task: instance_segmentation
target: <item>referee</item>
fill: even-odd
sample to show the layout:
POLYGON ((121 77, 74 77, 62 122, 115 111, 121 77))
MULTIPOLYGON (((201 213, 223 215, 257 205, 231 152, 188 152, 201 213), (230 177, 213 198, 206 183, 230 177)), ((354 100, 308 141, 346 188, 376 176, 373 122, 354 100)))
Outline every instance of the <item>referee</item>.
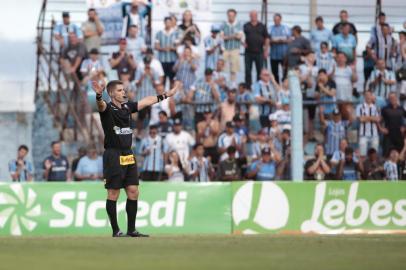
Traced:
POLYGON ((102 95, 104 88, 96 81, 92 81, 92 86, 96 94, 97 105, 105 135, 104 144, 105 151, 103 155, 103 174, 107 192, 106 209, 113 232, 112 237, 148 237, 148 235, 139 233, 135 228, 135 223, 137 212, 139 191, 138 187, 139 183, 137 169, 136 161, 131 148, 133 131, 130 126, 131 114, 139 111, 151 105, 159 102, 169 97, 174 95, 181 84, 176 82, 173 89, 161 95, 155 96, 148 96, 137 102, 133 102, 127 101, 123 83, 118 80, 113 80, 108 83, 106 87, 111 100, 109 104, 102 99, 102 95), (126 208, 127 218, 127 234, 122 233, 119 228, 117 220, 117 212, 116 207, 121 188, 125 189, 127 196, 126 208))

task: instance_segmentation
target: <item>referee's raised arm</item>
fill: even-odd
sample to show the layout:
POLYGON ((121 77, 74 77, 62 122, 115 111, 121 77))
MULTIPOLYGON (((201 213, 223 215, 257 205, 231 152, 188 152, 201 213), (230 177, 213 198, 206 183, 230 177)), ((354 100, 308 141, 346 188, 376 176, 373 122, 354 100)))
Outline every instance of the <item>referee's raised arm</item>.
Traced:
POLYGON ((96 81, 92 81, 92 88, 96 93, 96 101, 99 113, 100 112, 104 112, 107 106, 106 102, 102 99, 102 95, 104 87, 101 85, 96 81))
POLYGON ((182 84, 180 81, 175 81, 173 88, 166 92, 165 91, 162 95, 154 96, 148 96, 138 101, 138 111, 142 110, 144 108, 159 102, 165 99, 174 95, 177 91, 177 90, 181 88, 182 84))

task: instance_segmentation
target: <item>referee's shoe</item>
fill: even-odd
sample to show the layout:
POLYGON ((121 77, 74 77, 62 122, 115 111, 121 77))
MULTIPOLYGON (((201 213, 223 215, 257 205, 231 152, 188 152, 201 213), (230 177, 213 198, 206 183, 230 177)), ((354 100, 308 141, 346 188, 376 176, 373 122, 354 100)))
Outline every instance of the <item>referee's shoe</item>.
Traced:
POLYGON ((127 232, 127 237, 149 237, 149 235, 145 234, 143 234, 139 232, 136 230, 132 232, 127 232))

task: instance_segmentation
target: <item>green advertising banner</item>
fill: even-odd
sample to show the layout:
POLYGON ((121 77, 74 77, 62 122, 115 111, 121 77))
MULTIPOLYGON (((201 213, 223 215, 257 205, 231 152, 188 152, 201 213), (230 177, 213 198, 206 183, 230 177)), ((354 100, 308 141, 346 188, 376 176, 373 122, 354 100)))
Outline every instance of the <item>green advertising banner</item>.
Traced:
POLYGON ((233 233, 253 234, 258 233, 306 233, 329 234, 352 233, 406 233, 406 182, 310 182, 303 183, 281 182, 239 182, 232 185, 233 193, 232 207, 233 225, 233 233))
MULTIPOLYGON (((106 192, 101 183, 14 183, 0 185, 0 235, 76 235, 80 234, 107 235, 111 233, 105 209, 106 192)), ((137 226, 140 231, 153 234, 164 233, 231 233, 231 212, 230 208, 231 194, 230 185, 226 183, 214 183, 204 184, 182 183, 177 184, 167 183, 142 183, 140 187, 140 197, 138 205, 137 226)), ((118 216, 121 229, 126 231, 125 194, 123 190, 118 205, 118 216)))

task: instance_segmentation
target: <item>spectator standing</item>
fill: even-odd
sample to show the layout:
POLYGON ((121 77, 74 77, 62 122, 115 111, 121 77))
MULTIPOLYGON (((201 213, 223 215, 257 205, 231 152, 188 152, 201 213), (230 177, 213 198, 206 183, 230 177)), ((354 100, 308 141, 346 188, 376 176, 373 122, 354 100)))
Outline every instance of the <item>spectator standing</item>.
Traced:
POLYGON ((228 9, 227 12, 227 22, 223 22, 222 31, 224 42, 224 51, 223 55, 227 69, 230 73, 230 79, 231 83, 236 83, 236 75, 240 70, 240 51, 241 45, 244 41, 244 37, 243 28, 240 22, 236 20, 237 12, 235 9, 228 9))
POLYGON ((399 179, 402 180, 406 180, 406 137, 404 140, 404 146, 402 150, 399 155, 400 174, 399 179))
POLYGON ((346 55, 347 59, 347 64, 355 64, 356 62, 356 48, 357 42, 355 36, 350 33, 350 25, 347 23, 343 23, 341 33, 338 34, 334 36, 332 48, 334 53, 342 52, 346 55))
POLYGON ((230 146, 226 148, 227 153, 227 157, 225 160, 221 161, 218 167, 217 174, 217 180, 222 181, 236 181, 241 179, 241 171, 240 167, 236 158, 236 154, 237 150, 236 150, 235 146, 230 146))
POLYGON ((134 79, 134 72, 137 66, 133 55, 127 52, 127 42, 125 38, 121 38, 119 42, 119 51, 113 53, 111 58, 109 60, 111 68, 117 70, 117 75, 120 80, 124 80, 123 77, 127 77, 129 81, 133 81, 134 79))
POLYGON ((375 149, 379 149, 379 131, 378 127, 381 117, 378 109, 374 103, 373 105, 373 95, 371 91, 364 91, 364 103, 358 105, 356 111, 356 115, 360 123, 359 130, 359 146, 360 152, 362 157, 365 157, 367 153, 368 145, 371 144, 371 147, 375 149))
POLYGON ((334 26, 332 31, 334 35, 336 35, 342 32, 342 27, 343 29, 344 24, 349 24, 350 28, 350 32, 357 40, 357 30, 354 24, 348 21, 349 17, 347 10, 341 10, 339 14, 340 22, 336 23, 334 26))
POLYGON ((344 159, 341 159, 338 166, 336 179, 340 180, 351 181, 355 181, 359 180, 363 172, 362 163, 358 157, 357 161, 355 161, 353 157, 354 155, 354 151, 351 147, 347 147, 345 150, 345 155, 344 159))
POLYGON ((197 128, 196 139, 198 143, 203 145, 204 149, 204 155, 210 157, 212 162, 217 165, 219 159, 217 151, 217 142, 220 132, 220 124, 218 120, 214 117, 212 112, 208 107, 204 112, 204 120, 197 123, 197 128))
POLYGON ((280 83, 282 78, 280 78, 279 73, 279 68, 282 67, 283 78, 286 74, 283 61, 286 55, 288 47, 288 44, 291 40, 291 31, 288 26, 281 23, 282 17, 280 13, 275 13, 273 17, 274 24, 269 27, 268 31, 270 38, 270 44, 271 48, 270 53, 270 60, 272 73, 275 78, 276 82, 280 83))
POLYGON ((205 68, 216 69, 217 65, 217 63, 224 49, 224 44, 222 39, 219 33, 222 29, 217 25, 212 25, 211 28, 211 32, 210 36, 206 37, 204 40, 204 45, 206 54, 205 57, 205 68))
POLYGON ((276 166, 280 159, 280 154, 275 150, 271 143, 271 147, 265 147, 261 152, 261 159, 256 161, 252 163, 247 174, 247 178, 262 181, 266 181, 275 180, 276 176, 276 166))
POLYGON ((375 60, 378 59, 382 59, 387 67, 392 70, 394 68, 393 64, 396 51, 396 42, 391 33, 390 26, 385 23, 381 25, 377 25, 375 29, 376 34, 372 34, 369 41, 368 40, 367 48, 371 50, 375 60))
POLYGON ((164 142, 167 147, 167 151, 175 151, 178 155, 181 163, 185 169, 189 161, 190 151, 191 147, 195 144, 195 140, 193 136, 189 133, 183 130, 182 129, 182 123, 180 119, 176 118, 174 121, 173 131, 167 135, 164 142))
POLYGON ((319 96, 321 102, 325 102, 327 104, 323 104, 319 105, 320 119, 323 123, 324 118, 330 119, 331 114, 337 109, 335 104, 336 100, 336 85, 334 81, 329 78, 326 69, 319 69, 318 73, 316 89, 315 89, 319 96))
POLYGON ((318 16, 315 20, 316 29, 312 29, 310 33, 310 39, 312 46, 313 51, 318 52, 320 52, 320 48, 321 42, 326 42, 328 45, 330 41, 332 43, 333 35, 332 31, 326 28, 325 29, 323 18, 324 17, 318 16))
POLYGON ((181 161, 180 157, 176 151, 171 151, 169 154, 169 161, 167 165, 165 165, 165 171, 168 176, 168 181, 171 182, 184 182, 185 178, 185 175, 186 171, 184 166, 181 161))
MULTIPOLYGON (((163 82, 164 76, 165 75, 164 72, 161 62, 154 56, 154 52, 152 48, 147 48, 145 52, 145 56, 150 58, 151 60, 150 65, 153 70, 159 75, 161 82, 163 82)), ((139 66, 140 68, 144 68, 144 61, 140 61, 139 66)))
POLYGON ((398 181, 399 179, 399 168, 398 164, 399 160, 399 154, 397 150, 396 149, 392 149, 390 152, 389 156, 385 163, 384 162, 385 178, 387 180, 394 181, 398 181))
POLYGON ((220 161, 227 159, 227 149, 230 145, 231 146, 235 147, 236 151, 237 151, 235 157, 239 159, 242 155, 243 143, 240 136, 235 131, 235 127, 234 123, 230 121, 226 123, 226 127, 225 132, 220 135, 218 139, 218 154, 220 154, 220 161))
POLYGON ((252 11, 249 13, 250 21, 244 24, 245 44, 244 43, 245 51, 245 81, 248 85, 252 85, 252 64, 255 63, 257 77, 259 81, 260 73, 268 56, 269 50, 269 39, 266 27, 265 25, 258 21, 258 16, 257 11, 252 11))
POLYGON ((70 22, 70 16, 69 12, 63 12, 62 15, 62 23, 59 23, 55 26, 54 31, 54 36, 57 41, 59 44, 61 49, 69 45, 69 35, 70 33, 74 33, 78 38, 82 38, 82 33, 79 27, 75 24, 70 22))
POLYGON ((127 53, 132 54, 136 62, 141 62, 143 58, 143 56, 146 52, 147 47, 145 41, 143 37, 138 34, 139 30, 137 25, 131 25, 129 28, 129 33, 127 37, 126 36, 127 48, 127 53))
POLYGON ((131 25, 137 25, 138 28, 140 33, 140 36, 145 37, 145 30, 146 23, 144 18, 147 14, 148 10, 147 6, 142 5, 136 1, 132 1, 130 9, 126 14, 123 19, 123 24, 121 37, 124 38, 128 36, 129 34, 129 29, 131 25))
POLYGON ((262 69, 260 75, 260 79, 252 86, 254 99, 258 104, 259 109, 260 121, 262 128, 269 126, 269 114, 273 112, 273 108, 276 104, 277 98, 277 84, 274 78, 271 74, 268 69, 262 69))
POLYGON ((233 121, 233 118, 237 111, 236 105, 236 89, 228 89, 227 94, 227 99, 223 102, 220 105, 220 125, 221 129, 224 129, 227 122, 232 121, 233 121))
POLYGON ((143 61, 144 65, 143 67, 139 67, 136 72, 135 79, 135 83, 137 87, 136 96, 136 100, 140 100, 147 96, 156 95, 157 91, 156 90, 156 86, 160 84, 160 79, 159 74, 152 69, 151 64, 151 58, 147 56, 145 56, 143 61))
POLYGON ((324 149, 322 144, 317 144, 315 147, 315 157, 307 161, 305 165, 305 179, 308 180, 325 180, 327 175, 330 173, 330 167, 327 162, 326 157, 324 153, 324 149))
POLYGON ((335 62, 334 58, 332 54, 329 50, 329 47, 327 42, 322 41, 320 44, 320 51, 319 49, 317 53, 316 51, 316 64, 319 69, 324 69, 326 70, 328 75, 331 76, 333 71, 333 69, 335 62))
POLYGON ((194 156, 190 161, 189 177, 191 181, 198 182, 209 182, 213 173, 213 168, 212 168, 210 160, 208 158, 204 157, 204 148, 202 144, 196 144, 194 147, 194 151, 195 155, 194 156))
POLYGON ((400 106, 398 99, 395 92, 389 93, 389 104, 383 108, 381 113, 384 126, 382 133, 384 134, 383 145, 383 155, 386 157, 391 149, 395 149, 400 152, 403 148, 404 139, 402 130, 404 129, 404 121, 406 116, 406 112, 404 108, 400 106))
POLYGON ((325 135, 326 133, 325 140, 326 145, 325 147, 327 156, 329 157, 333 155, 337 151, 339 150, 340 141, 346 138, 346 133, 349 122, 341 119, 341 115, 338 110, 334 110, 332 114, 332 119, 327 121, 323 119, 322 123, 325 128, 325 135))
POLYGON ((26 159, 27 155, 29 151, 28 147, 25 145, 21 145, 18 147, 17 158, 10 161, 8 165, 9 171, 10 174, 13 182, 29 182, 33 181, 33 177, 34 169, 32 163, 26 159))
POLYGON ((101 37, 104 31, 104 27, 98 16, 97 12, 94 8, 90 8, 88 11, 88 20, 82 23, 82 25, 81 29, 83 33, 84 37, 84 41, 87 51, 92 51, 90 50, 95 49, 100 50, 101 44, 101 37))
POLYGON ((182 41, 186 38, 190 38, 192 42, 193 45, 198 45, 200 42, 201 35, 200 31, 198 27, 193 21, 193 16, 191 11, 189 10, 185 10, 182 16, 182 22, 178 27, 180 40, 182 41))
POLYGON ((165 139, 167 134, 171 132, 172 132, 173 127, 171 122, 170 122, 168 118, 168 114, 164 111, 160 111, 159 114, 159 120, 157 124, 157 127, 159 135, 162 139, 165 139))
POLYGON ((240 83, 238 86, 238 90, 236 98, 237 102, 237 110, 240 114, 245 116, 245 118, 248 118, 249 111, 250 105, 254 100, 253 101, 253 96, 250 90, 245 83, 240 83))
POLYGON ((155 40, 155 48, 158 52, 158 58, 162 65, 164 71, 164 75, 163 84, 166 85, 166 80, 168 77, 171 87, 175 76, 174 67, 177 58, 176 49, 177 44, 178 40, 178 33, 172 26, 172 22, 170 17, 165 17, 164 22, 164 30, 159 31, 156 35, 155 40))
POLYGON ((163 140, 158 133, 158 127, 155 125, 151 125, 149 128, 149 136, 142 139, 140 148, 142 156, 144 157, 143 167, 142 168, 143 170, 140 176, 142 180, 147 181, 159 181, 164 178, 162 176, 164 168, 164 152, 166 152, 166 146, 163 142, 163 140))
POLYGON ((173 68, 175 73, 176 73, 176 79, 182 82, 183 88, 187 91, 185 92, 189 92, 192 86, 196 80, 196 72, 198 68, 198 61, 195 57, 194 59, 191 48, 187 47, 186 47, 181 55, 176 60, 175 64, 173 68))
POLYGON ((188 95, 189 95, 189 101, 197 103, 202 103, 200 104, 195 104, 195 119, 196 123, 204 119, 203 113, 208 107, 213 111, 215 111, 220 100, 219 90, 217 85, 213 79, 213 69, 205 69, 204 75, 204 79, 199 79, 192 85, 191 90, 188 95))
POLYGON ((374 69, 371 73, 369 78, 367 82, 367 89, 371 90, 375 94, 376 98, 376 102, 377 106, 381 108, 386 105, 386 101, 390 93, 395 91, 396 82, 395 73, 385 67, 385 62, 383 59, 379 59, 376 61, 376 65, 374 69))
POLYGON ((87 155, 83 156, 79 161, 76 169, 74 173, 75 180, 79 181, 88 180, 101 180, 103 177, 103 161, 102 157, 97 154, 97 150, 94 146, 90 146, 87 150, 87 155))
POLYGON ((296 68, 301 62, 301 57, 307 55, 311 50, 311 46, 310 41, 306 38, 302 36, 302 30, 300 26, 297 25, 292 28, 292 35, 293 39, 288 45, 287 53, 286 57, 287 67, 290 68, 296 68))
POLYGON ((99 59, 99 52, 96 48, 92 48, 89 53, 89 57, 82 61, 81 68, 80 66, 80 71, 82 75, 82 82, 85 86, 89 80, 94 80, 92 79, 96 78, 99 73, 104 71, 104 67, 99 59))
POLYGON ((58 140, 51 143, 52 154, 45 159, 43 163, 44 167, 44 179, 47 181, 70 181, 69 164, 67 157, 61 154, 61 144, 58 140))

